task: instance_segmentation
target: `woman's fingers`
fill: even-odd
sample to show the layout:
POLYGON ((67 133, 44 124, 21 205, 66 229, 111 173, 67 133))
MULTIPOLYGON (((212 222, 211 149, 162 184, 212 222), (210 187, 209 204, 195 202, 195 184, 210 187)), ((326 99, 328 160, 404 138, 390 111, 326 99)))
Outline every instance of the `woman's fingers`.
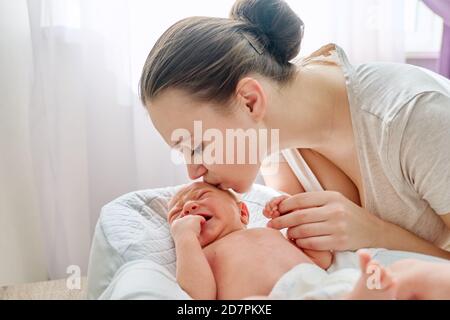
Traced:
POLYGON ((298 210, 273 219, 269 222, 267 226, 271 228, 277 229, 279 230, 296 226, 310 223, 321 222, 327 220, 328 216, 326 209, 321 207, 317 208, 311 208, 302 210, 298 210))
POLYGON ((313 237, 301 239, 295 239, 296 244, 299 248, 312 250, 321 251, 337 250, 339 249, 335 248, 334 242, 334 238, 332 236, 326 235, 328 236, 313 237))
POLYGON ((330 235, 332 234, 332 228, 325 222, 320 222, 316 223, 310 223, 293 227, 287 230, 287 237, 291 239, 298 239, 314 237, 330 235))
POLYGON ((285 214, 295 210, 324 206, 326 204, 331 200, 337 198, 341 195, 337 192, 329 191, 321 191, 319 192, 310 192, 300 193, 290 197, 281 202, 278 208, 281 214, 285 214))
POLYGON ((359 260, 361 272, 365 274, 367 270, 367 268, 372 259, 372 258, 369 252, 363 249, 359 250, 358 251, 359 260))

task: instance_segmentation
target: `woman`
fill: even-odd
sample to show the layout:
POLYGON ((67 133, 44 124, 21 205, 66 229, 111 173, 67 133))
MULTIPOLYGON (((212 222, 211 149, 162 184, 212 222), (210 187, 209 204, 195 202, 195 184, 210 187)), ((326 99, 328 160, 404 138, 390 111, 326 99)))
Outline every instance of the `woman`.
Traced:
MULTIPOLYGON (((279 146, 289 162, 280 162, 278 174, 265 177, 268 185, 293 195, 280 206, 281 216, 272 220, 272 227, 288 229, 288 234, 300 248, 318 250, 353 250, 369 247, 377 247, 422 253, 450 259, 450 253, 444 249, 450 242, 450 147, 450 82, 440 76, 416 67, 399 64, 367 64, 356 67, 351 65, 342 49, 334 45, 326 46, 305 60, 295 63, 291 61, 299 54, 304 24, 283 0, 238 0, 233 7, 229 19, 195 17, 182 20, 170 28, 158 41, 150 53, 143 70, 140 86, 141 99, 148 109, 152 122, 169 145, 189 152, 194 160, 211 141, 172 141, 172 133, 180 128, 194 133, 194 121, 201 120, 203 129, 217 129, 225 136, 226 129, 262 130, 279 129, 279 146), (314 189, 314 182, 327 191, 314 189)), ((254 181, 261 166, 261 160, 254 164, 226 164, 189 161, 187 167, 191 179, 199 179, 225 189, 230 188, 237 192, 246 192, 254 181)))

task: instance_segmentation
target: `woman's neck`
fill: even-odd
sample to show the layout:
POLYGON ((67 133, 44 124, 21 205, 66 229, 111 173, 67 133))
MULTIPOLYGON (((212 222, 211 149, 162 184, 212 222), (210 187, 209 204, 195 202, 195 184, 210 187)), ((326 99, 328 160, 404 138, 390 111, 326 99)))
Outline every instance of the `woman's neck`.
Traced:
POLYGON ((351 128, 351 121, 349 117, 348 101, 345 84, 345 80, 339 67, 335 66, 312 65, 300 68, 295 80, 289 85, 272 93, 266 122, 267 128, 280 130, 280 149, 298 148, 320 150, 325 150, 339 142, 343 142, 349 138, 349 123, 351 128))

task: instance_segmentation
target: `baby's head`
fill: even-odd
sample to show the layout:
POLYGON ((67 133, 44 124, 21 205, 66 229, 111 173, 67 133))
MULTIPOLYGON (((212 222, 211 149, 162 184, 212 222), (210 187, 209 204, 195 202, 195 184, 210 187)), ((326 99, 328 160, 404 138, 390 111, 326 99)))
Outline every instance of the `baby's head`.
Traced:
POLYGON ((245 229, 249 221, 249 213, 245 203, 239 201, 234 194, 229 191, 225 191, 208 184, 201 182, 196 182, 182 189, 173 197, 169 203, 168 221, 170 225, 177 219, 182 218, 187 215, 201 215, 207 220, 203 225, 199 239, 202 248, 221 238, 235 231, 245 229))

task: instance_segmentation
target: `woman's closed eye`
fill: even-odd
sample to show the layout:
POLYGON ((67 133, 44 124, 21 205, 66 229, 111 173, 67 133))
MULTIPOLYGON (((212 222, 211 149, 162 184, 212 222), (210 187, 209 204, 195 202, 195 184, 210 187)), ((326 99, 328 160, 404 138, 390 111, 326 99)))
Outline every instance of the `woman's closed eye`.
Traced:
POLYGON ((191 152, 191 157, 192 157, 197 154, 201 154, 203 150, 203 143, 200 144, 196 147, 198 148, 193 149, 191 152))

